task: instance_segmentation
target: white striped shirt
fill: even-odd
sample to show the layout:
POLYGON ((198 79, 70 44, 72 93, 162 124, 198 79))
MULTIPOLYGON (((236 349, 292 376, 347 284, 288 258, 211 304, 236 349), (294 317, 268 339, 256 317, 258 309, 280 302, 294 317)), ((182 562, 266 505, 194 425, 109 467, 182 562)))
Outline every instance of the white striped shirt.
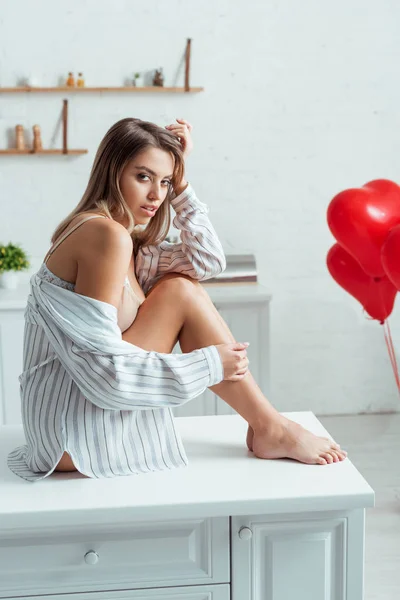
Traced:
MULTIPOLYGON (((117 308, 105 302, 75 293, 49 276, 49 271, 41 268, 30 278, 30 291, 25 312, 23 371, 19 377, 22 421, 27 444, 15 448, 8 456, 8 466, 19 477, 33 482, 51 475, 65 451, 69 453, 78 471, 92 478, 115 477, 187 466, 187 457, 175 425, 171 408, 185 403, 201 394, 205 389, 223 380, 223 366, 217 347, 210 346, 181 354, 170 354, 144 350, 123 340, 117 321, 117 308)), ((224 252, 209 218, 207 205, 199 201, 190 185, 170 202, 176 212, 173 222, 174 227, 180 229, 181 243, 174 244, 164 241, 158 246, 141 247, 135 261, 135 269, 138 282, 146 295, 160 277, 169 272, 183 273, 201 282, 222 273, 226 266, 224 252)))

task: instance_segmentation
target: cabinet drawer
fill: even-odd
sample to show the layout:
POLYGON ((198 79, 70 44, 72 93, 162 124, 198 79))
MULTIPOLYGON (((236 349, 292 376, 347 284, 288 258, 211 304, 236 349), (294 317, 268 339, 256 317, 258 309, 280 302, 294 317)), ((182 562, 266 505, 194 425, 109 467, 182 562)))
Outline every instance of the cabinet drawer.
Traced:
MULTIPOLYGON (((112 592, 77 593, 73 595, 72 600, 230 600, 230 584, 221 584, 213 586, 206 585, 189 587, 185 587, 138 590, 128 590, 112 592)), ((38 596, 34 600, 65 600, 65 596, 60 594, 52 595, 38 596)), ((30 596, 20 596, 17 600, 30 600, 30 596)))
POLYGON ((166 521, 107 526, 102 525, 74 530, 70 528, 31 532, 14 536, 0 536, 0 598, 16 595, 58 594, 63 593, 146 588, 223 583, 229 583, 229 518, 209 518, 207 519, 166 521))

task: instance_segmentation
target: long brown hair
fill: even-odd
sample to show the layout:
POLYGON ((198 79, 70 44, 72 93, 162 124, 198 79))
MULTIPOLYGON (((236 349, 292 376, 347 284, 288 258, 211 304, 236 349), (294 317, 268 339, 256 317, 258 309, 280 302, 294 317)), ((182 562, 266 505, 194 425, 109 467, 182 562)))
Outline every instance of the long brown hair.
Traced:
POLYGON ((128 223, 127 229, 133 239, 134 255, 141 245, 157 245, 163 241, 167 235, 170 227, 170 202, 173 192, 174 186, 180 182, 184 174, 184 162, 181 145, 176 136, 156 124, 135 118, 125 118, 114 124, 107 132, 100 144, 94 160, 87 187, 80 202, 75 208, 56 228, 51 238, 52 244, 67 227, 73 218, 79 214, 95 210, 112 218, 116 217, 128 223), (168 191, 166 198, 157 211, 155 215, 144 229, 138 231, 135 226, 133 214, 123 197, 120 188, 119 183, 122 172, 128 161, 132 160, 135 156, 150 147, 159 148, 172 154, 174 161, 174 169, 171 186, 168 191))

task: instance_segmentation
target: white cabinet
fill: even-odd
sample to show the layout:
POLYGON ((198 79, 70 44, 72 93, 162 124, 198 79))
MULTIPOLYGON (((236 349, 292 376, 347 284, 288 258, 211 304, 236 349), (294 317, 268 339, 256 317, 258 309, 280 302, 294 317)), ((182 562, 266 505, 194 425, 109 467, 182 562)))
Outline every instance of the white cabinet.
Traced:
POLYGON ((229 551, 229 518, 217 518, 144 522, 137 524, 86 526, 62 528, 52 531, 23 532, 19 535, 14 534, 0 538, 0 597, 57 593, 62 587, 63 593, 106 590, 157 588, 223 583, 230 582, 229 551))
MULTIPOLYGON (((250 369, 262 391, 268 396, 270 387, 269 356, 269 307, 271 296, 264 287, 258 284, 238 285, 222 285, 204 283, 203 285, 217 309, 228 324, 236 340, 250 342, 247 354, 250 361, 250 369)), ((22 372, 24 314, 28 289, 25 285, 14 291, 0 290, 0 425, 21 424, 21 413, 18 375, 22 372)), ((173 409, 176 416, 192 416, 222 414, 233 414, 234 410, 208 389, 204 393, 181 407, 173 409)), ((173 352, 181 352, 178 343, 173 352)))
MULTIPOLYGON (((290 460, 259 460, 250 455, 245 445, 247 424, 239 415, 176 418, 189 461, 188 468, 146 474, 93 480, 76 473, 56 473, 36 483, 25 482, 7 469, 6 455, 24 439, 22 425, 0 427, 0 599, 36 600, 147 600, 363 600, 365 508, 374 505, 374 492, 349 460, 324 466, 303 464, 290 460)), ((318 435, 329 435, 311 412, 282 413, 318 435)))

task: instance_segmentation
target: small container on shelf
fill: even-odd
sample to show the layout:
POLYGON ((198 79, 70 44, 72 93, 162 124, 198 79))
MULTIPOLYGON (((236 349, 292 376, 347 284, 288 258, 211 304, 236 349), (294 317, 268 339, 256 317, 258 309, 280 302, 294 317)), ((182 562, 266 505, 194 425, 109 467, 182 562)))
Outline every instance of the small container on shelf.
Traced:
POLYGON ((19 150, 25 150, 24 130, 23 125, 19 124, 17 124, 15 130, 16 128, 16 149, 19 150))
POLYGON ((25 79, 25 85, 28 87, 37 87, 40 85, 40 81, 38 77, 37 76, 33 74, 29 74, 25 79))
POLYGON ((68 75, 68 77, 66 81, 66 86, 69 87, 74 87, 75 85, 75 80, 74 76, 72 72, 69 72, 68 75))
POLYGON ((78 87, 84 87, 85 85, 85 81, 83 77, 83 73, 82 72, 78 73, 77 86, 78 87))
POLYGON ((156 69, 155 72, 153 79, 153 86, 162 87, 164 86, 164 78, 162 66, 160 69, 156 69))
POLYGON ((40 127, 39 125, 34 125, 33 128, 33 137, 34 135, 33 142, 33 149, 35 152, 43 150, 40 127))

